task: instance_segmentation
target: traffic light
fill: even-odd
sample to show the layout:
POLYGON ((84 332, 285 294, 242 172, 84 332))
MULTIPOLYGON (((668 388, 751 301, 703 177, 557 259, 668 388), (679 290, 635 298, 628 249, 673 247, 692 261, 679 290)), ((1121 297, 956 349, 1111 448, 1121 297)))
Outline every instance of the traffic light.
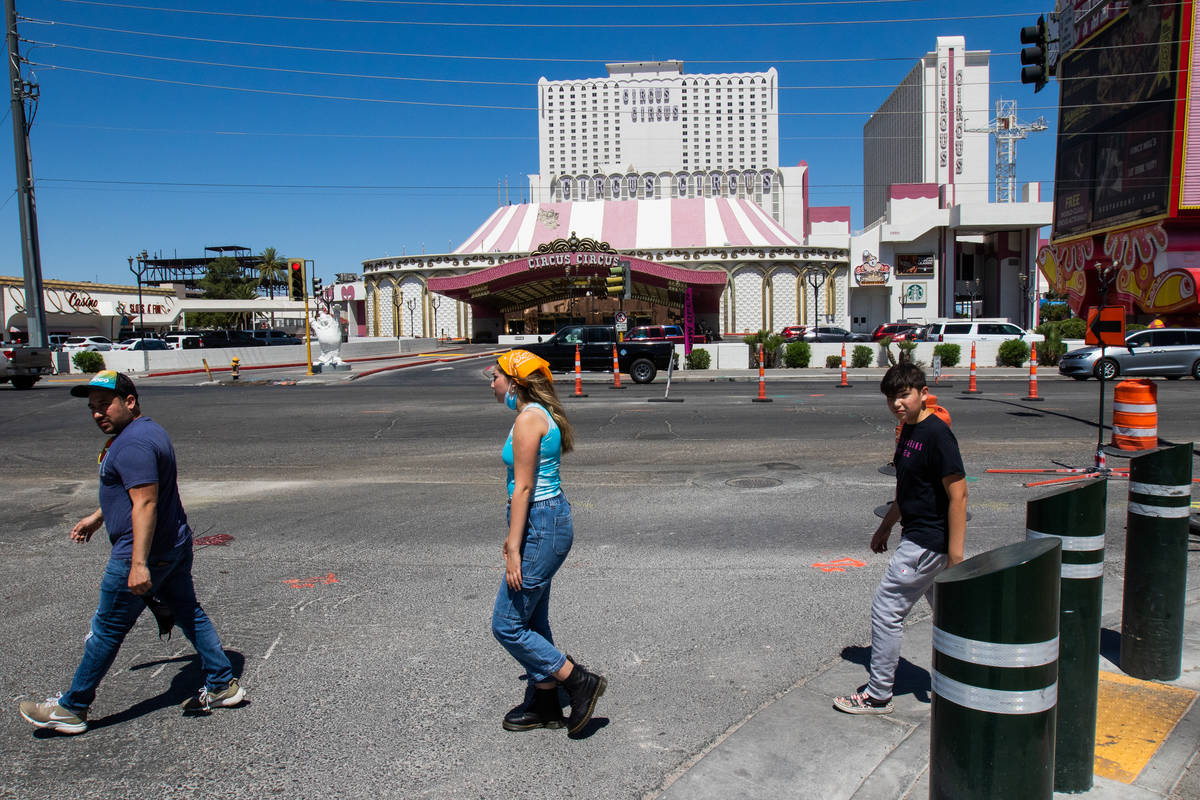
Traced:
POLYGON ((289 295, 292 300, 302 301, 306 299, 306 294, 304 280, 305 274, 304 263, 304 259, 288 259, 288 277, 289 295))
POLYGON ((323 286, 323 282, 321 278, 314 275, 311 280, 313 297, 315 298, 319 298, 322 292, 323 286))
POLYGON ((609 297, 629 299, 630 295, 629 277, 629 261, 621 261, 617 265, 609 267, 609 274, 605 279, 606 293, 609 297))
POLYGON ((1021 83, 1035 85, 1035 93, 1041 90, 1046 84, 1049 78, 1049 42, 1047 26, 1044 15, 1038 17, 1037 25, 1023 27, 1020 32, 1020 43, 1033 46, 1023 48, 1020 54, 1020 62, 1023 66, 1021 72, 1021 83))

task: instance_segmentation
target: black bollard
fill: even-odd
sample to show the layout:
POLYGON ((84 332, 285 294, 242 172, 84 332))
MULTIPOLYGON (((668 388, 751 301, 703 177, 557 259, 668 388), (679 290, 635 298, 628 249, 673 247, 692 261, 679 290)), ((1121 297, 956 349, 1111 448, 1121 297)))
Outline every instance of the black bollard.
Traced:
POLYGON ((930 798, 937 800, 1051 800, 1053 793, 1056 701, 1057 697, 1060 542, 1052 538, 1015 543, 981 554, 943 572, 934 581, 934 623, 930 763, 930 798))
POLYGON ((1060 490, 1027 503, 1027 539, 1054 539, 1062 541, 1058 704, 1055 740, 1054 791, 1075 793, 1089 790, 1093 786, 1105 537, 1106 481, 1092 480, 1080 486, 1060 490))
POLYGON ((1133 458, 1130 466, 1120 666, 1125 673, 1144 680, 1174 680, 1181 676, 1184 613, 1188 552, 1188 527, 1192 471, 1192 442, 1161 448, 1133 458))

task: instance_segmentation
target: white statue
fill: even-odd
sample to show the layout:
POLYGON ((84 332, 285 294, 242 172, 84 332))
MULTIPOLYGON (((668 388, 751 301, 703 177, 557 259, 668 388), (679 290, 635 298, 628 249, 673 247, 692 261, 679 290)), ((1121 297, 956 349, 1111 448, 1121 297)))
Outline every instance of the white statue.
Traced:
MULTIPOLYGON (((344 361, 340 358, 341 328, 338 317, 333 314, 320 310, 312 323, 312 329, 320 348, 320 355, 315 363, 323 366, 327 365, 332 366, 342 365, 344 361)), ((335 306, 332 310, 336 312, 338 310, 335 306)))

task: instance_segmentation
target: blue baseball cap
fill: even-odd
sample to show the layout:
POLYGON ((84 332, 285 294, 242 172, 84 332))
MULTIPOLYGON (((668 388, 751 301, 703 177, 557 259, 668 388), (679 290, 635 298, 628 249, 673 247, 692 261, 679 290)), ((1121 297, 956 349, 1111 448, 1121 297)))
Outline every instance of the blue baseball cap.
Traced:
POLYGON ((71 396, 87 398, 91 389, 103 389, 111 391, 122 397, 130 396, 137 397, 138 393, 131 379, 127 376, 114 370, 105 370, 95 374, 88 383, 74 386, 70 390, 71 396))

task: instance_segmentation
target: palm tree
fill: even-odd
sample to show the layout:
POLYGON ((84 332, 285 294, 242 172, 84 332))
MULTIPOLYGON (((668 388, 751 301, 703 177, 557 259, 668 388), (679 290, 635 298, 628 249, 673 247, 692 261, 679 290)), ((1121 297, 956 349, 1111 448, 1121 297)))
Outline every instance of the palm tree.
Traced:
POLYGON ((264 285, 268 288, 269 298, 274 299, 273 289, 275 285, 284 283, 283 276, 287 274, 287 264, 286 260, 278 256, 276 249, 272 247, 265 248, 260 255, 258 265, 259 275, 258 284, 260 288, 264 285))

